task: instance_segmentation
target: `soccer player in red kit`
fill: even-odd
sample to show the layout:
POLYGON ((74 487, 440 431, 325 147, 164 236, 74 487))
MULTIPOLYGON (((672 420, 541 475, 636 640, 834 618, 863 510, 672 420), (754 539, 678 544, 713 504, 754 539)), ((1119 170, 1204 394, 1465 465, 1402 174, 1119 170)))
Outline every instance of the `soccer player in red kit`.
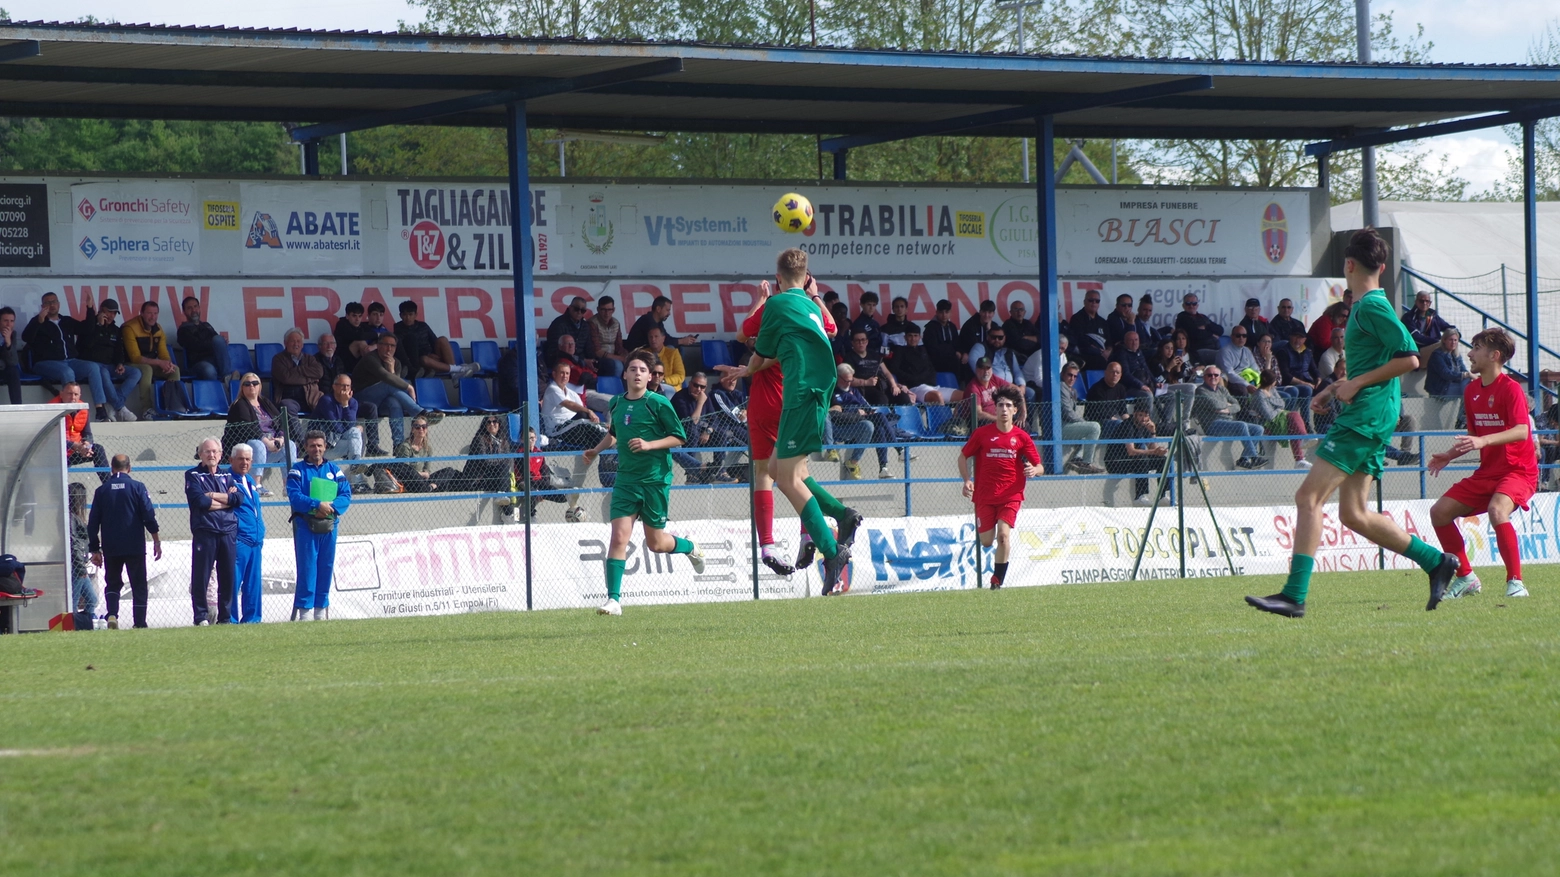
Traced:
POLYGON ((993 392, 997 421, 980 426, 970 435, 958 459, 959 474, 963 480, 965 497, 975 500, 978 538, 982 547, 990 547, 995 539, 995 567, 990 586, 994 591, 1002 586, 1007 572, 1010 547, 1010 533, 1023 502, 1027 478, 1044 474, 1037 448, 1028 433, 1015 427, 1015 418, 1023 402, 1021 391, 1014 386, 1004 386, 993 392), (969 470, 969 461, 972 457, 976 459, 973 481, 969 470))
MULTIPOLYGON (((774 554, 773 520, 774 516, 774 480, 768 466, 774 455, 782 406, 784 379, 780 366, 777 362, 751 376, 748 409, 748 423, 751 445, 751 457, 755 464, 756 479, 753 492, 753 516, 759 536, 762 562, 777 574, 786 576, 811 564, 815 549, 804 527, 798 557, 794 566, 774 554)), ((763 281, 754 308, 741 324, 737 340, 751 344, 759 335, 766 303, 772 292, 769 282, 763 281)), ((826 308, 821 307, 816 280, 808 273, 802 290, 818 305, 825 333, 832 338, 837 333, 837 326, 826 308)), ((838 520, 841 542, 849 542, 845 535, 851 535, 862 519, 848 508, 846 520, 838 520)))
POLYGON ((1464 390, 1464 406, 1469 434, 1458 438, 1449 451, 1433 455, 1427 467, 1435 475, 1457 458, 1476 449, 1480 454, 1480 465, 1472 475, 1456 483, 1431 508, 1432 523, 1444 550, 1458 557, 1459 568, 1446 593, 1447 599, 1480 592, 1481 585, 1468 560, 1457 519, 1488 513, 1500 555, 1507 569, 1507 597, 1525 597, 1529 595, 1522 581, 1518 538, 1509 517, 1517 506, 1525 510, 1537 488, 1538 468, 1527 397, 1519 384, 1501 371, 1515 351, 1514 340, 1503 329, 1491 328, 1474 335, 1469 360, 1476 377, 1464 390))

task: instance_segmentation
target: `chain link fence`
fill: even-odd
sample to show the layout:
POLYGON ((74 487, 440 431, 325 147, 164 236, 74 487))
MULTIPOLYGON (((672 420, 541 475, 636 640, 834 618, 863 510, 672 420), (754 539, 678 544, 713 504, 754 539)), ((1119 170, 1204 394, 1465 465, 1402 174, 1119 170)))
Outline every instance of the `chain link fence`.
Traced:
MULTIPOLYGON (((1413 296, 1422 291, 1432 294, 1434 309, 1446 320, 1461 330, 1465 344, 1477 331, 1504 323, 1515 334, 1526 337, 1528 313, 1525 272, 1503 265, 1500 269, 1481 275, 1459 278, 1446 277, 1415 271, 1404 271, 1403 276, 1408 295, 1404 302, 1412 302, 1413 296)), ((1559 348, 1554 335, 1545 331, 1546 327, 1560 325, 1560 278, 1538 277, 1538 319, 1540 343, 1552 350, 1559 348)), ((1520 339, 1510 367, 1526 374, 1529 369, 1526 343, 1520 339)), ((1540 369, 1560 369, 1560 355, 1541 351, 1540 369)))

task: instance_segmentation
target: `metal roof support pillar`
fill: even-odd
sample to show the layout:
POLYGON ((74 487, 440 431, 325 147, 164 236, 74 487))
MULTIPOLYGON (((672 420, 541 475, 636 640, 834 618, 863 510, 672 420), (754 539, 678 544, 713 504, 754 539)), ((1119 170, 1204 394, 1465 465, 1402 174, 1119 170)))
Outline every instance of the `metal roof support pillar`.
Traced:
POLYGON ((1529 394, 1541 409, 1545 406, 1540 379, 1540 347, 1538 317, 1538 290, 1535 140, 1536 121, 1528 120, 1522 123, 1522 145, 1524 237, 1527 346, 1529 394))
MULTIPOLYGON (((526 469, 529 473, 529 443, 526 436, 526 428, 537 428, 539 422, 538 395, 533 373, 537 360, 532 252, 529 231, 531 223, 526 104, 521 101, 507 104, 506 123, 509 187, 511 256, 513 269, 515 329, 518 350, 517 375, 522 421, 520 439, 526 469)), ((527 610, 532 609, 533 581, 531 541, 531 519, 527 514, 525 526, 525 573, 527 610)))
POLYGON ((319 160, 319 144, 317 140, 306 140, 303 144, 304 175, 316 177, 320 175, 319 160))
POLYGON ((848 150, 841 150, 833 153, 833 179, 839 181, 843 181, 847 180, 847 162, 848 150))
POLYGON ((1317 186, 1330 195, 1330 155, 1326 154, 1317 157, 1317 186))
POLYGON ((1059 355, 1059 298, 1056 223, 1056 200, 1054 116, 1043 115, 1036 118, 1036 160, 1038 296, 1037 318, 1040 347, 1033 355, 1044 357, 1036 400, 1042 407, 1040 420, 1042 440, 1048 442, 1048 471, 1059 474, 1062 466, 1060 381, 1056 366, 1059 355))

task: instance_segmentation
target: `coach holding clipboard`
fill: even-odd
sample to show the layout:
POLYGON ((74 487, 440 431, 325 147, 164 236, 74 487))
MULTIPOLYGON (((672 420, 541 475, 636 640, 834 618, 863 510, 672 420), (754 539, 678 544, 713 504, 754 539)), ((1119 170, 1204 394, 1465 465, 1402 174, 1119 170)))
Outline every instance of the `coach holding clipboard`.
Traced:
POLYGON ((326 439, 324 432, 312 429, 304 437, 303 458, 289 470, 286 483, 288 499, 291 507, 297 577, 293 612, 290 621, 308 621, 311 609, 313 621, 328 618, 329 594, 335 556, 337 523, 352 501, 350 479, 332 462, 324 459, 326 439))

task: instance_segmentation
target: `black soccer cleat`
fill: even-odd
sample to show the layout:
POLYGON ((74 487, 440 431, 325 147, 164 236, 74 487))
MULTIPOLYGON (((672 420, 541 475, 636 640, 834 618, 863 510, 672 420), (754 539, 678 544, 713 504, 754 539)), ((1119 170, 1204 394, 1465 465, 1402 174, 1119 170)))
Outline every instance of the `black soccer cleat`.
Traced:
POLYGON ((841 575, 850 561, 850 546, 842 543, 834 556, 824 561, 822 595, 827 596, 831 595, 839 584, 841 575))
POLYGON ((1456 575, 1460 564, 1456 556, 1450 553, 1443 553, 1441 564, 1429 575, 1430 592, 1428 602, 1426 607, 1427 611, 1434 611, 1443 598, 1449 584, 1456 575))
POLYGON ((805 569, 811 566, 815 559, 816 551, 816 544, 809 538, 804 538, 799 547, 797 558, 794 564, 794 569, 805 569))
POLYGON ((1001 576, 993 575, 990 580, 990 590, 997 590, 1001 588, 1003 584, 1003 580, 1001 576))
POLYGON ((1266 597, 1246 596, 1245 601, 1253 607, 1265 612, 1292 618, 1303 618, 1306 612, 1304 603, 1297 603, 1280 593, 1266 597))
POLYGON ((837 521, 837 542, 844 547, 852 545, 856 531, 864 521, 864 516, 852 509, 846 508, 844 518, 837 521))
POLYGON ((761 556, 762 563, 775 573, 783 577, 790 577, 797 569, 789 565, 779 558, 767 554, 761 556))

